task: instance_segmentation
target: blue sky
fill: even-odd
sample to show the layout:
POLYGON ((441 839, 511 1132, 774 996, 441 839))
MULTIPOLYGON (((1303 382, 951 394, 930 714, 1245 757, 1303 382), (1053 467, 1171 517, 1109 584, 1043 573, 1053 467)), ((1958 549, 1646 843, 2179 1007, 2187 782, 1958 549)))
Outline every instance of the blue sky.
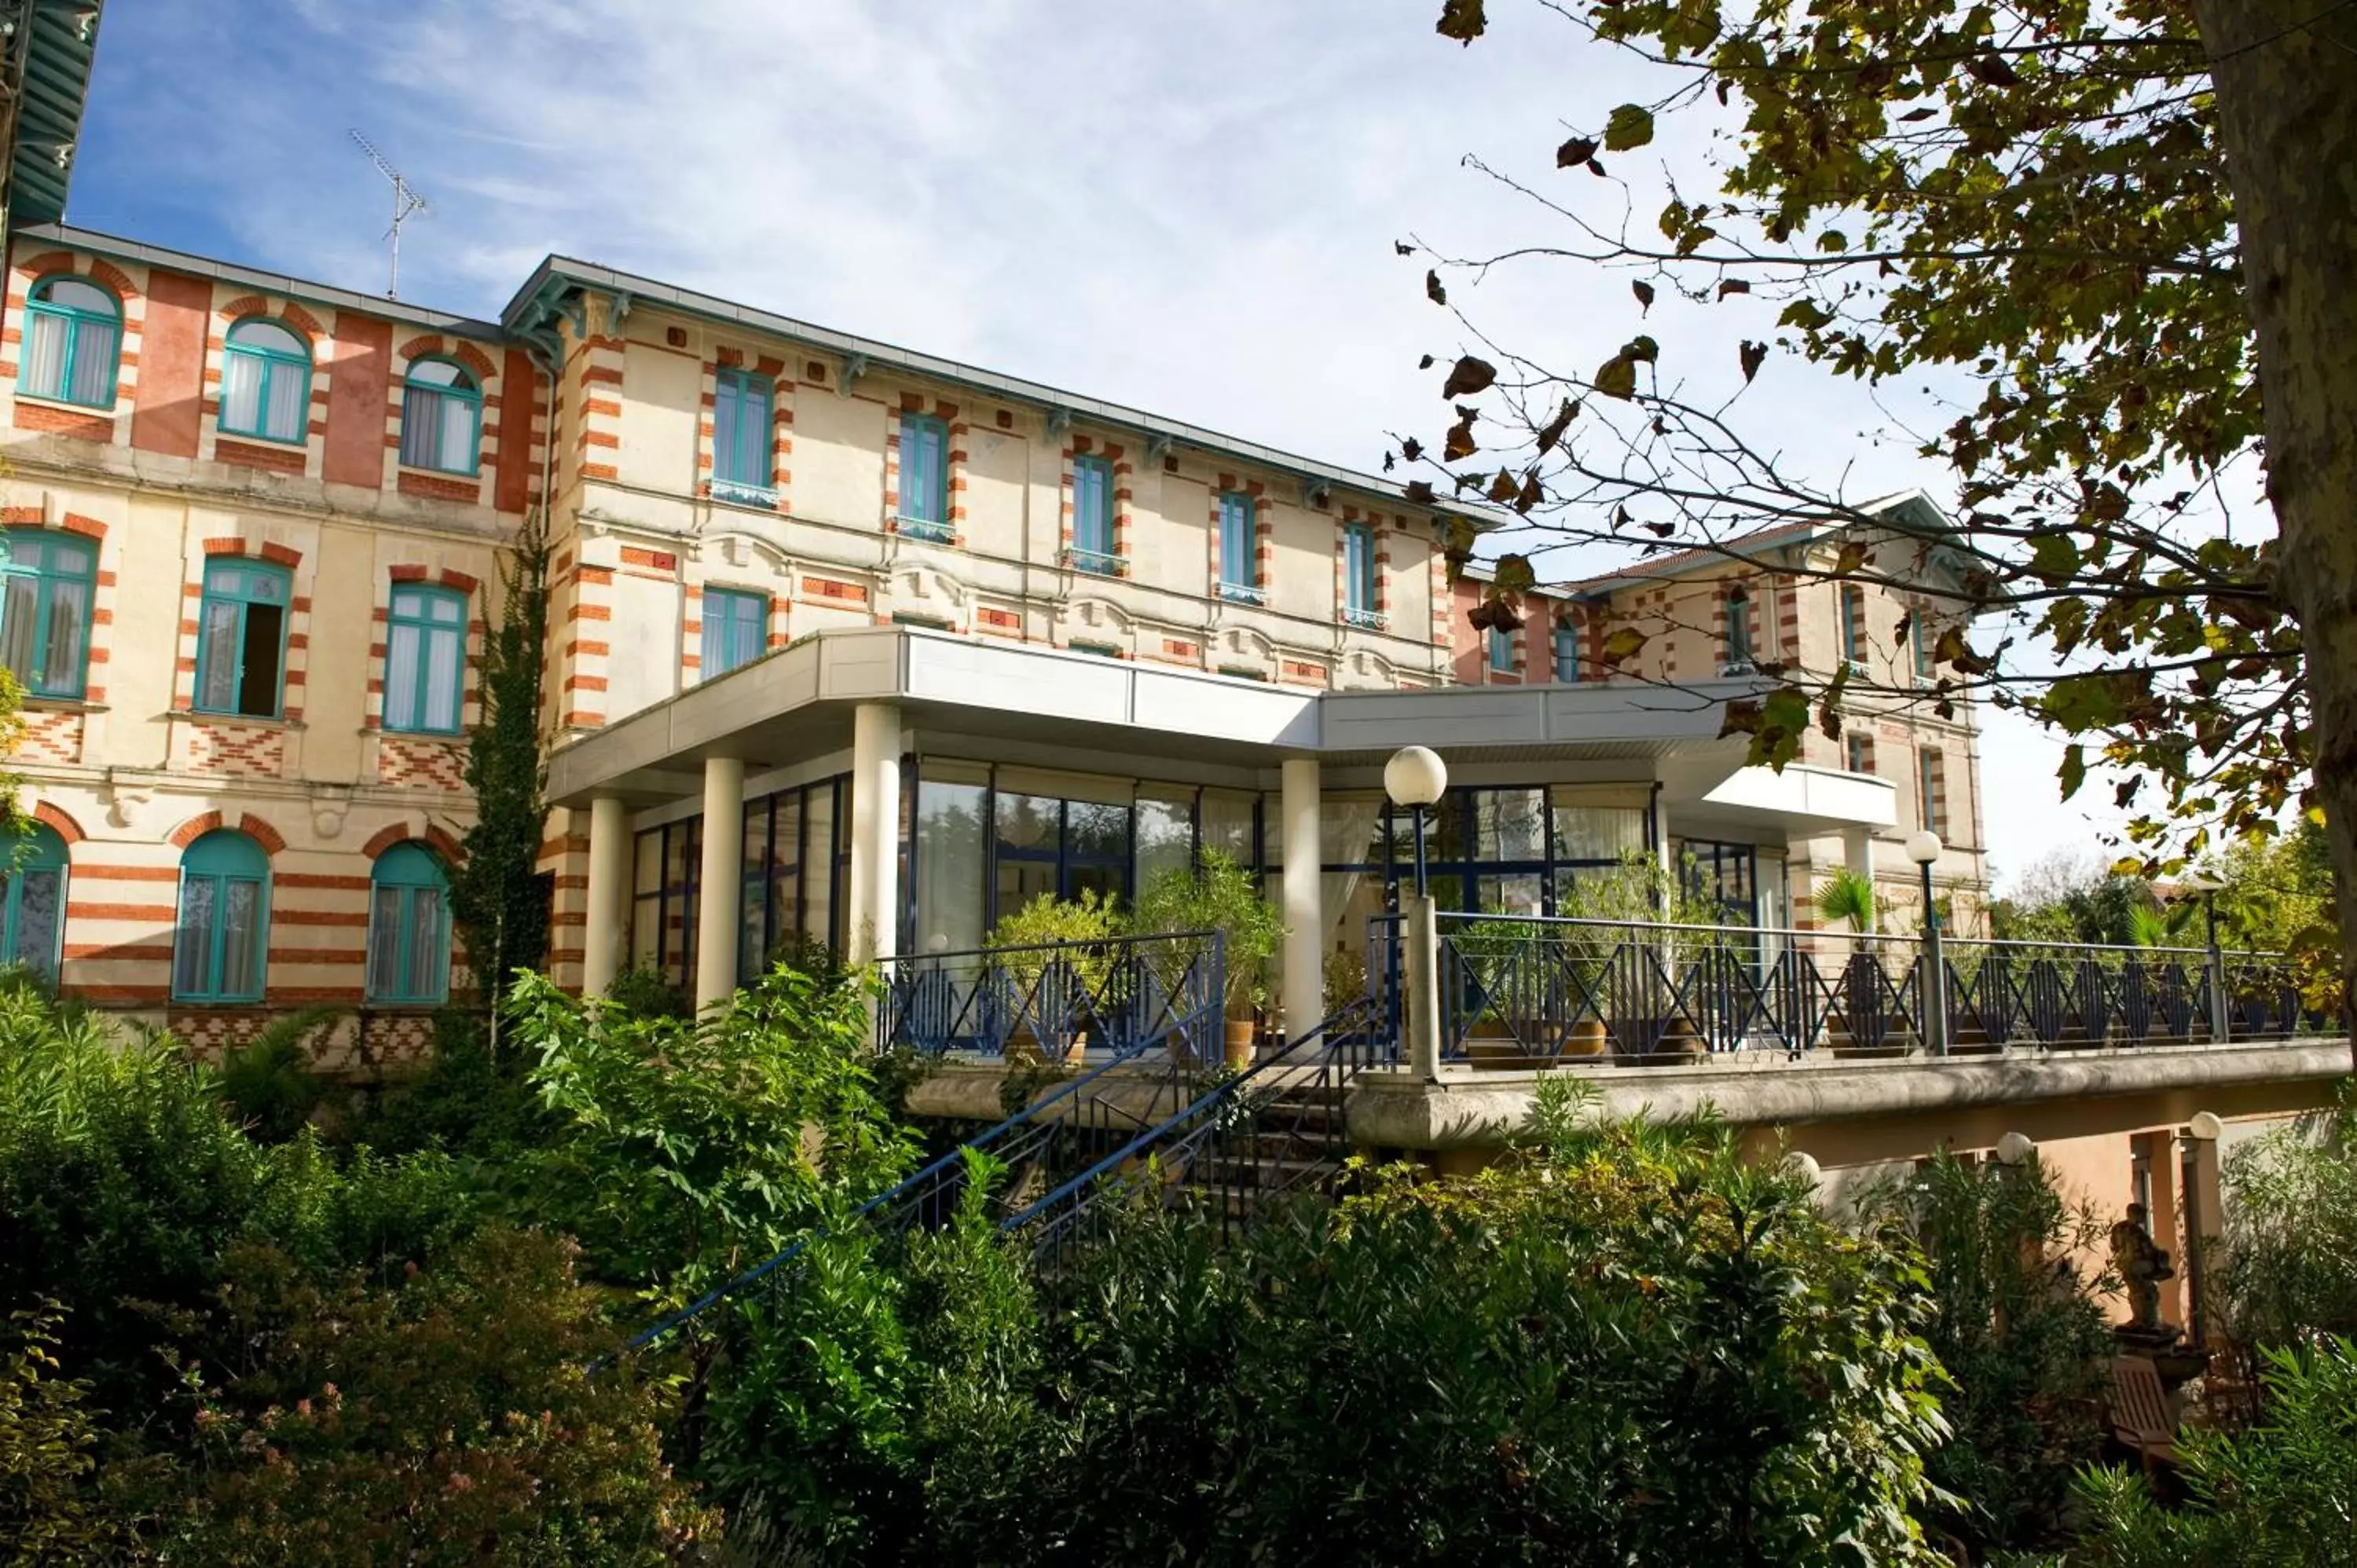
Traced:
MULTIPOLYGON (((403 298, 491 316, 547 252, 562 252, 1366 468, 1379 464, 1389 430, 1437 435, 1435 384, 1415 360, 1460 350, 1459 329, 1422 298, 1423 261, 1394 256, 1393 240, 1416 234, 1458 254, 1550 237, 1550 220, 1459 162, 1469 152, 1544 184, 1557 142, 1648 85, 1532 3, 1493 2, 1491 38, 1465 50, 1432 33, 1437 0, 1161 0, 1080 10, 1039 0, 115 0, 107 7, 69 219, 79 225, 373 292, 383 287, 388 189, 346 133, 361 127, 434 203, 404 231, 403 298)), ((1900 442, 1865 439, 1883 420, 1858 391, 1780 362, 1745 409, 1747 430, 1855 498, 1944 480, 1900 442)), ((1640 328, 1624 282, 1543 263, 1455 290, 1500 337, 1547 361, 1593 365, 1640 328)), ((2083 810, 2053 802, 2054 746, 1996 716, 1983 738, 1990 850, 2001 872, 2093 835, 2083 810)), ((1688 321, 1665 301, 1644 327, 1675 351, 1684 325, 1717 357, 1733 331, 1766 338, 1771 319, 1688 321)), ((1663 158, 1690 168, 1700 145, 1671 143, 1626 168, 1641 214, 1663 158)))

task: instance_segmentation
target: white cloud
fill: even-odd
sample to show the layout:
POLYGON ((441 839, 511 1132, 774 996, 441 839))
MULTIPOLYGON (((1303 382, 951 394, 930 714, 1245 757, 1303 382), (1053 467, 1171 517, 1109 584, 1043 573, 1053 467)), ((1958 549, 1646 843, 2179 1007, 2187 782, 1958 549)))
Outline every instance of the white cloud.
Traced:
MULTIPOLYGON (((1432 33, 1437 0, 1175 0, 1081 10, 1028 0, 372 0, 365 5, 307 0, 262 17, 173 5, 110 11, 98 114, 120 116, 137 145, 142 198, 185 213, 234 257, 364 288, 382 276, 386 188, 343 136, 361 124, 435 202, 435 215, 404 231, 404 296, 490 315, 545 252, 563 252, 1362 467, 1379 462, 1389 429, 1433 434, 1437 386, 1415 359, 1459 351, 1456 325, 1422 299, 1423 260, 1395 257, 1391 242, 1414 232, 1458 253, 1563 237, 1549 218, 1459 163, 1468 152, 1586 202, 1609 189, 1551 166, 1555 143, 1647 88, 1630 65, 1536 6, 1495 6, 1491 37, 1464 50, 1432 33)), ((1853 465, 1852 494, 1943 483, 1899 442, 1864 440, 1880 416, 1860 392, 1780 360, 1740 405, 1747 431, 1829 484, 1853 465)), ((1640 327, 1624 279, 1539 262, 1453 287, 1484 324, 1544 362, 1592 368, 1640 327)), ((2089 838, 2082 814, 2055 805, 2051 746, 1993 715, 1983 743, 1992 858, 2018 868, 2049 844, 2089 838)), ((1711 316, 1665 299, 1642 328, 1718 360, 1691 373, 1728 377, 1735 334, 1768 337, 1773 307, 1741 300, 1711 316)), ((1611 161, 1649 211, 1663 161, 1691 169, 1703 142, 1686 130, 1660 148, 1611 161)))

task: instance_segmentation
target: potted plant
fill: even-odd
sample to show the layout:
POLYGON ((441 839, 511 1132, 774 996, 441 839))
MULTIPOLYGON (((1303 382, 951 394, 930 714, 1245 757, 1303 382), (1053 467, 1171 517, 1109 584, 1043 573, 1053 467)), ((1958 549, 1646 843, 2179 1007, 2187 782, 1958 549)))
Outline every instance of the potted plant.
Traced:
POLYGON ((1222 852, 1205 848, 1193 869, 1174 867, 1159 875, 1139 893, 1129 921, 1133 933, 1145 936, 1217 930, 1223 938, 1226 972, 1223 1007, 1225 1019, 1224 1058, 1228 1066, 1242 1068, 1252 1060, 1255 1033, 1254 1014, 1266 999, 1265 967, 1286 934, 1278 911, 1262 893, 1256 877, 1222 852))
POLYGON ((1463 980, 1469 993, 1464 1001, 1473 1018, 1466 1047, 1469 1058, 1476 1068, 1512 1068, 1528 1065, 1541 1041, 1526 1037, 1530 1032, 1544 1030, 1544 1010, 1524 1005, 1509 1014, 1515 1002, 1528 1003, 1532 981, 1528 965, 1539 940, 1539 928, 1533 921, 1510 918, 1476 919, 1453 937, 1451 944, 1462 965, 1463 980))
MULTIPOLYGON (((1889 1053, 1882 1042, 1878 1022, 1881 1015, 1879 960, 1865 942, 1856 943, 1845 965, 1842 986, 1844 998, 1842 1025, 1850 1045, 1836 1048, 1836 1055, 1889 1053)), ((1870 879, 1846 866, 1837 867, 1818 884, 1811 899, 1820 918, 1829 925, 1846 922, 1852 932, 1863 935, 1873 922, 1876 911, 1876 893, 1870 879)))
POLYGON ((1369 994, 1369 975, 1364 955, 1340 943, 1326 956, 1322 967, 1322 999, 1325 1015, 1330 1018, 1369 994))
POLYGON ((1017 1015, 1006 1046, 1008 1059, 1037 1063, 1044 1053, 1062 1059, 1111 979, 1112 960, 1107 944, 1122 936, 1121 923, 1111 897, 1089 889, 1077 900, 1062 900, 1044 892, 1000 919, 990 929, 985 946, 1002 954, 998 961, 1017 1015), (1039 1035, 1042 1026, 1054 1037, 1043 1041, 1039 1035))

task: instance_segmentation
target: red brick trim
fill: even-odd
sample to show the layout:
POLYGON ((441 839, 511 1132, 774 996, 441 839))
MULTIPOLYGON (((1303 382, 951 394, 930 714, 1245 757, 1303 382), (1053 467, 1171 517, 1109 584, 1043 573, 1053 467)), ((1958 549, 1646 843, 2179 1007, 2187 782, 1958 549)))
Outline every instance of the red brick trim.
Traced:
POLYGON ((463 863, 464 856, 460 843, 453 835, 440 826, 428 823, 423 833, 424 841, 441 856, 447 865, 455 866, 463 863))
POLYGON ((65 531, 102 541, 107 532, 107 524, 80 513, 67 512, 62 518, 61 526, 65 531))
POLYGON ((184 822, 167 836, 167 841, 178 848, 185 850, 204 835, 221 827, 224 820, 221 812, 217 810, 205 812, 184 822))
POLYGON ((87 835, 73 817, 57 806, 48 801, 38 801, 33 808, 32 814, 35 820, 51 828, 69 845, 83 841, 87 835))
POLYGON ((13 423, 20 428, 98 443, 112 442, 115 433, 115 416, 111 413, 55 407, 20 398, 16 406, 13 423))
POLYGON ((215 454, 218 460, 227 463, 297 475, 304 472, 307 456, 307 449, 300 446, 264 446, 221 438, 216 440, 215 454))
POLYGON ((274 856, 285 848, 285 840, 276 828, 267 821, 251 812, 242 813, 239 824, 240 830, 261 843, 268 854, 274 856))
POLYGON ((362 854, 372 861, 398 844, 408 841, 414 836, 406 823, 396 822, 382 829, 367 840, 362 848, 362 854))
POLYGON ((479 579, 470 575, 452 569, 446 569, 439 574, 439 580, 442 585, 470 595, 480 586, 479 579))

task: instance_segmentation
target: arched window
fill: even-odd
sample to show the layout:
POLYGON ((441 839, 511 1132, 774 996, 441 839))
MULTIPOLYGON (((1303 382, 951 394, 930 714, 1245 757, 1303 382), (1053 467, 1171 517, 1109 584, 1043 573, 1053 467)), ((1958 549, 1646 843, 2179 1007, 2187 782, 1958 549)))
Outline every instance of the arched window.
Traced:
POLYGON ((8 531, 0 568, 0 660, 34 696, 73 699, 83 695, 95 566, 95 548, 89 541, 28 527, 8 531))
POLYGON ((32 969, 53 982, 58 978, 60 959, 68 849, 60 835, 44 824, 33 822, 0 837, 0 887, 5 887, 5 918, 0 919, 0 962, 32 969))
POLYGON ((258 317, 240 322, 230 329, 224 349, 219 427, 221 433, 298 444, 307 439, 312 361, 309 345, 294 331, 274 321, 258 317))
POLYGON ((279 564, 223 556, 208 562, 201 599, 195 707, 200 712, 275 718, 281 710, 287 614, 291 604, 291 575, 279 564))
POLYGON ((401 460, 406 466, 468 475, 477 472, 482 393, 472 377, 457 362, 429 358, 412 364, 404 388, 401 460))
POLYGON ((178 916, 175 937, 173 994, 178 1001, 258 1002, 264 997, 268 918, 269 862, 256 841, 236 831, 215 830, 190 844, 182 857, 178 916))
POLYGON ((465 657, 467 598, 456 590, 419 585, 396 585, 391 596, 382 724, 388 731, 454 734, 459 730, 465 657))
POLYGON ((382 1003, 441 1003, 447 996, 450 951, 446 874, 438 858, 424 845, 413 842, 395 845, 378 858, 372 870, 366 990, 369 1001, 382 1003))
POLYGON ((19 382, 19 392, 99 408, 112 408, 116 398, 122 312, 118 301, 105 290, 76 276, 62 275, 42 281, 33 287, 25 311, 24 347, 19 382))

